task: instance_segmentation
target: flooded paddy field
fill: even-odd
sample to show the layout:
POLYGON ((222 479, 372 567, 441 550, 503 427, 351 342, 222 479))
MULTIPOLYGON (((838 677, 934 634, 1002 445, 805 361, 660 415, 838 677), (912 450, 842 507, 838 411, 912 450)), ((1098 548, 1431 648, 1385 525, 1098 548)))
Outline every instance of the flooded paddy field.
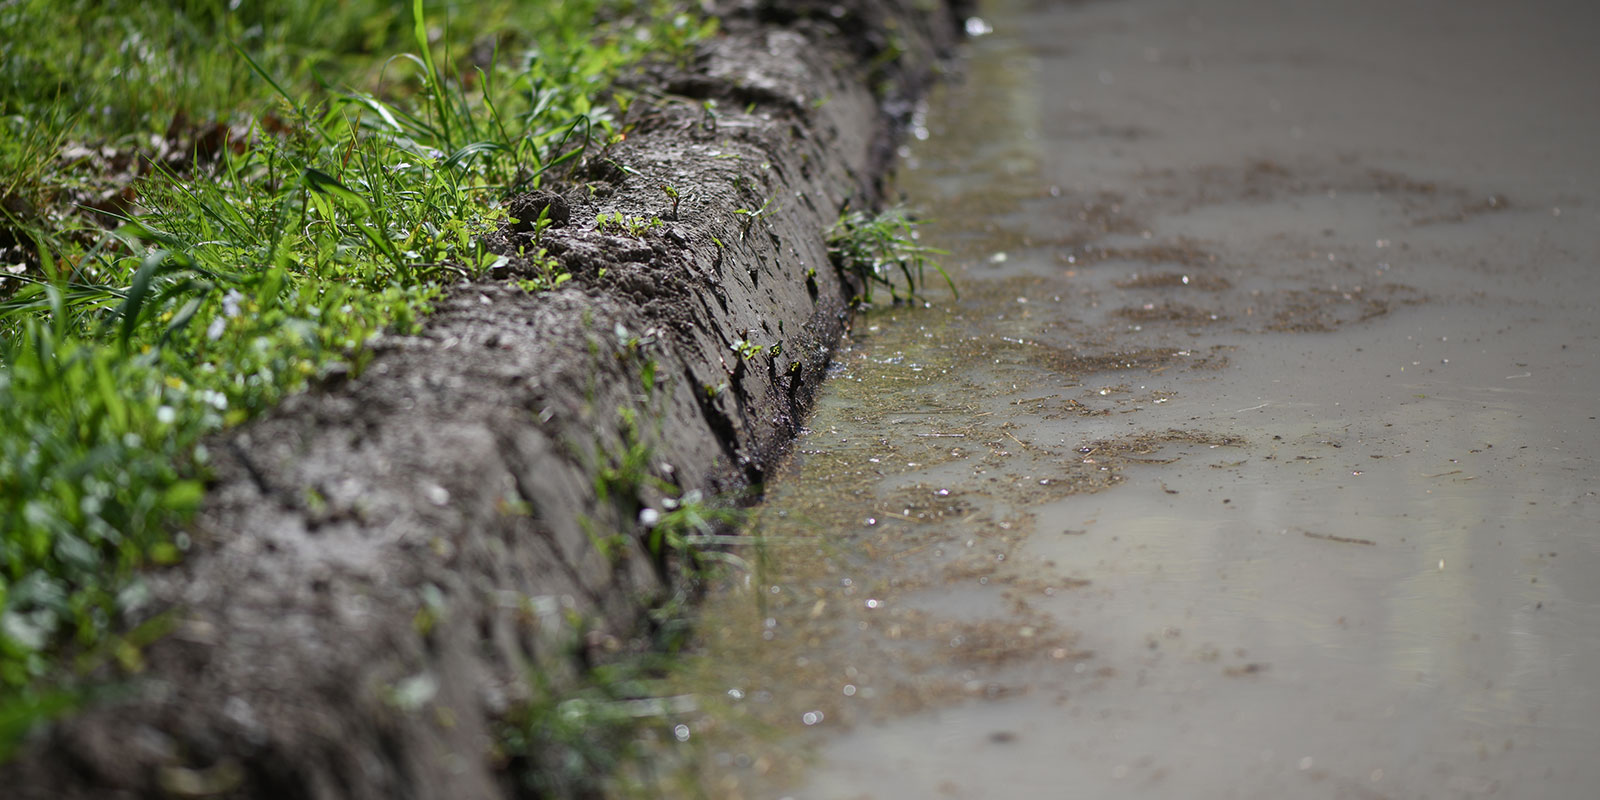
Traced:
POLYGON ((930 291, 930 308, 882 309, 860 317, 789 468, 757 513, 749 564, 706 604, 696 669, 684 680, 703 710, 674 729, 695 762, 694 792, 727 797, 858 798, 1001 797, 1593 797, 1600 782, 1600 400, 1600 91, 1599 14, 1581 2, 1282 3, 1259 0, 1030 3, 988 3, 960 79, 938 94, 903 157, 900 189, 935 220, 926 242, 942 249, 962 294, 930 291))

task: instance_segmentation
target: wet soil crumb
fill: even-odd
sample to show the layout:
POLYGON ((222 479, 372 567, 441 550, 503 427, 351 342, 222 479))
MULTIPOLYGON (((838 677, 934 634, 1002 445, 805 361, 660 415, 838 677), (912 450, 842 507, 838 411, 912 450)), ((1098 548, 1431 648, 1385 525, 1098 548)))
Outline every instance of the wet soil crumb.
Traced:
POLYGON ((241 798, 526 797, 496 730, 504 714, 570 684, 584 668, 648 646, 654 635, 648 611, 683 587, 671 566, 641 546, 640 510, 660 506, 665 486, 733 495, 763 480, 792 439, 849 319, 851 287, 830 268, 823 234, 844 207, 875 207, 897 132, 961 31, 958 4, 857 0, 824 4, 728 3, 721 35, 704 45, 690 69, 660 66, 639 80, 654 89, 628 108, 628 137, 508 204, 511 222, 485 242, 510 262, 491 280, 451 287, 420 335, 382 339, 365 371, 289 399, 279 410, 210 442, 216 473, 184 564, 149 576, 149 614, 164 614, 174 632, 144 650, 144 672, 119 676, 118 704, 94 706, 35 735, 0 774, 16 798, 149 798, 211 794, 241 798), (621 474, 640 447, 651 455, 636 483, 600 496, 596 474, 621 474), (573 278, 554 291, 531 294, 507 278, 540 277, 552 259, 573 278), (708 128, 703 100, 720 98, 718 119, 708 128), (740 341, 763 346, 748 357, 733 348, 740 341), (677 189, 681 202, 669 205, 663 184, 677 189), (755 221, 734 211, 766 207, 755 221), (596 538, 619 543, 602 554, 596 538))

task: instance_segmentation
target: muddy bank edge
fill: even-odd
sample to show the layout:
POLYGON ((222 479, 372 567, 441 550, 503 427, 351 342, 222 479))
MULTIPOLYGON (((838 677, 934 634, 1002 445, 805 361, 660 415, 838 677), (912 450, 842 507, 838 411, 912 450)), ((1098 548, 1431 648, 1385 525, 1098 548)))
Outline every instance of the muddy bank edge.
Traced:
POLYGON ((703 47, 692 68, 654 70, 627 114, 627 140, 589 157, 555 188, 570 207, 570 220, 540 237, 508 227, 493 239, 510 258, 498 278, 452 288, 420 336, 383 339, 359 377, 327 381, 263 418, 208 444, 216 473, 183 566, 151 576, 151 612, 164 614, 170 632, 143 651, 144 670, 116 696, 37 733, 0 772, 7 795, 25 798, 220 796, 251 797, 468 798, 518 795, 493 727, 498 715, 529 696, 531 670, 559 685, 576 673, 573 620, 585 628, 577 656, 622 647, 645 631, 648 610, 671 590, 671 570, 641 545, 638 509, 662 500, 662 482, 711 494, 737 493, 761 481, 789 443, 847 323, 852 286, 829 265, 823 234, 843 209, 875 206, 897 129, 959 33, 961 3, 892 0, 827 3, 763 0, 723 4, 724 34, 703 47), (540 245, 574 278, 556 291, 529 295, 514 282, 537 274, 540 245))

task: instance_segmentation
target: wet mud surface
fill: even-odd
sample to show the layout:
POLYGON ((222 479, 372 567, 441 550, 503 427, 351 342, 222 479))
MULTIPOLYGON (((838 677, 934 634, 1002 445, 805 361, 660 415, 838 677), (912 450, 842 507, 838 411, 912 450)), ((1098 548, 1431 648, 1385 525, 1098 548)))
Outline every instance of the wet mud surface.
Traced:
POLYGON ((495 279, 451 288, 420 336, 384 339, 360 376, 338 376, 209 445, 217 471, 182 567, 150 576, 151 611, 164 614, 171 633, 146 649, 138 675, 118 678, 115 698, 42 731, 1 773, 9 797, 492 797, 525 794, 494 729, 500 716, 538 691, 558 690, 585 664, 644 646, 651 633, 647 611, 678 590, 673 569, 638 546, 638 510, 661 501, 661 483, 733 497, 763 478, 789 443, 847 323, 851 288, 829 266, 823 234, 844 209, 875 206, 898 127, 958 34, 947 8, 865 2, 840 4, 730 3, 724 33, 705 47, 690 70, 662 69, 642 80, 651 90, 630 106, 627 141, 588 157, 573 174, 511 204, 513 221, 490 244, 512 258, 495 279), (528 220, 543 213, 553 224, 538 241, 574 278, 558 291, 529 295, 513 279, 541 277, 528 220), (598 477, 636 447, 648 447, 647 475, 600 500, 598 477), (625 545, 608 557, 593 542, 613 532, 625 545), (736 352, 740 340, 765 346, 752 358, 736 352), (669 210, 662 184, 680 193, 669 210))
POLYGON ((961 295, 859 319, 755 528, 759 568, 736 575, 706 609, 699 667, 685 682, 706 710, 682 721, 670 751, 710 796, 822 798, 1021 797, 1586 797, 1600 778, 1591 755, 1600 744, 1594 573, 1600 566, 1595 417, 1600 180, 1591 148, 1600 120, 1578 76, 1598 67, 1570 26, 1596 21, 1587 7, 1553 2, 1521 14, 1490 3, 1350 6, 1134 1, 1066 4, 989 3, 962 82, 937 94, 904 156, 900 189, 941 223, 928 242, 948 249, 961 295))

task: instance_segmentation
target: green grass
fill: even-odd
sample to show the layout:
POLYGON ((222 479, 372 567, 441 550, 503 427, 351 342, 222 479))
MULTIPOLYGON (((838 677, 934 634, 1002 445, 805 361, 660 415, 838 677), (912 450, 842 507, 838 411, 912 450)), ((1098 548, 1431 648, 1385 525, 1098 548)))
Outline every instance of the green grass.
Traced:
POLYGON ((0 760, 37 720, 70 710, 100 666, 138 669, 138 649, 158 631, 128 628, 145 601, 140 571, 180 560, 188 544, 180 526, 202 500, 207 457, 203 437, 251 418, 322 374, 362 368, 372 336, 414 330, 445 282, 480 275, 492 260, 478 242, 504 218, 495 202, 542 179, 617 134, 614 110, 627 104, 611 83, 644 56, 674 56, 712 29, 668 0, 472 0, 439 7, 360 0, 121 2, 21 0, 0 5, 0 760))
POLYGON ((826 235, 830 257, 837 269, 861 285, 861 293, 856 299, 857 304, 871 304, 874 288, 887 289, 894 303, 913 301, 926 287, 926 269, 931 266, 942 277, 953 293, 958 293, 952 280, 934 257, 946 252, 917 243, 916 222, 904 209, 896 207, 871 215, 856 211, 845 212, 826 235))

